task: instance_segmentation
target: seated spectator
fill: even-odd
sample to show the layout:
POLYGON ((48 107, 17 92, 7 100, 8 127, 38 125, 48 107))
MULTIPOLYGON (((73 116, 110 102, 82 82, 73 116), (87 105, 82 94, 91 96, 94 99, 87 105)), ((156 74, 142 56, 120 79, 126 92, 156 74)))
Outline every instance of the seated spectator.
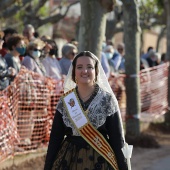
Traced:
POLYGON ((101 64, 103 69, 105 73, 107 78, 111 77, 110 76, 110 67, 108 61, 104 52, 101 52, 101 64))
POLYGON ((33 26, 30 24, 26 24, 28 25, 25 25, 23 32, 23 36, 27 38, 29 42, 30 42, 36 39, 34 35, 35 34, 35 30, 33 26))
POLYGON ((157 53, 153 50, 152 50, 150 51, 149 51, 147 59, 146 59, 148 63, 149 67, 157 66, 159 64, 158 57, 157 53))
POLYGON ((68 43, 69 44, 65 44, 62 49, 62 57, 59 61, 61 69, 62 69, 62 73, 63 75, 67 75, 68 71, 73 59, 74 59, 74 57, 77 52, 77 47, 75 45, 68 43))
POLYGON ((8 28, 3 31, 4 33, 3 39, 4 41, 2 49, 0 51, 1 56, 4 57, 9 51, 9 50, 7 46, 7 42, 8 40, 12 35, 17 33, 18 32, 14 29, 12 28, 8 28))
POLYGON ((146 60, 148 57, 150 51, 154 50, 152 46, 149 46, 146 53, 141 56, 141 58, 146 60))
POLYGON ((121 60, 120 64, 118 68, 118 72, 121 73, 125 73, 125 47, 124 43, 119 43, 117 46, 117 50, 118 52, 121 56, 121 60))
POLYGON ((160 64, 162 64, 166 62, 167 62, 166 55, 166 53, 164 53, 161 55, 161 59, 160 64))
POLYGON ((149 68, 149 66, 147 60, 143 58, 140 58, 140 70, 144 70, 143 69, 149 68))
MULTIPOLYGON (((20 70, 21 64, 19 56, 22 55, 24 55, 26 50, 25 38, 21 35, 17 34, 12 35, 9 39, 8 38, 7 45, 8 49, 9 47, 10 52, 5 55, 4 57, 7 63, 8 67, 11 67, 15 69, 16 71, 16 75, 20 70)), ((13 77, 9 80, 12 81, 14 80, 14 77, 13 77)))
POLYGON ((104 52, 106 56, 106 57, 108 60, 110 67, 111 73, 113 73, 118 72, 118 68, 119 68, 121 62, 121 58, 122 58, 120 54, 117 52, 115 50, 112 45, 107 45, 104 50, 104 52))
POLYGON ((125 47, 124 43, 119 43, 117 46, 117 50, 122 57, 124 57, 125 53, 125 47))
POLYGON ((41 54, 41 52, 43 48, 45 45, 45 44, 42 40, 38 39, 35 39, 35 40, 29 43, 27 47, 27 55, 25 56, 23 62, 22 60, 22 65, 23 65, 28 69, 35 72, 39 73, 40 75, 44 75, 45 77, 46 73, 45 69, 44 67, 39 58, 40 58, 41 54))
POLYGON ((47 55, 42 61, 43 64, 46 70, 46 76, 48 76, 55 79, 60 80, 62 78, 61 69, 59 62, 57 59, 58 48, 54 40, 46 40, 44 41, 48 44, 45 45, 47 46, 46 49, 47 55))
MULTIPOLYGON (((9 84, 9 77, 13 77, 14 76, 16 72, 14 68, 10 67, 8 68, 7 64, 5 59, 0 55, 0 91, 5 89, 9 84)), ((0 33, 0 49, 2 49, 2 47, 4 40, 2 39, 4 35, 4 34, 1 30, 0 33)))

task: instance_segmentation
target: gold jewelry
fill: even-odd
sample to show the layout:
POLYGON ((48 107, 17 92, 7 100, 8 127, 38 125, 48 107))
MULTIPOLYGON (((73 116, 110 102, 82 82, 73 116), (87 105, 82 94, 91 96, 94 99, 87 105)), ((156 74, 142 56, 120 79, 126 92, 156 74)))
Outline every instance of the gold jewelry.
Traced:
POLYGON ((75 83, 78 84, 76 77, 75 79, 75 83))
POLYGON ((91 93, 85 97, 81 97, 82 100, 87 98, 92 95, 93 92, 91 93))
POLYGON ((84 97, 81 97, 79 91, 78 93, 80 98, 84 101, 87 101, 84 99, 88 99, 93 93, 95 89, 91 92, 91 93, 84 97))

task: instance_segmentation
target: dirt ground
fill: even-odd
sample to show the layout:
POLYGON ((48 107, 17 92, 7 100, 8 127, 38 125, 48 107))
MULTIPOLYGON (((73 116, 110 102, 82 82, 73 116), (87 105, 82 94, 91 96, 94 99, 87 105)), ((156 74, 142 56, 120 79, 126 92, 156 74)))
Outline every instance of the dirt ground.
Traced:
MULTIPOLYGON (((161 130, 154 127, 155 128, 151 128, 143 133, 151 136, 157 141, 160 146, 161 147, 155 148, 148 148, 134 147, 131 160, 132 168, 132 170, 151 170, 154 164, 159 163, 159 160, 163 158, 167 158, 169 161, 170 164, 170 131, 161 130)), ((9 168, 4 168, 1 170, 43 170, 46 150, 44 152, 41 156, 37 156, 36 158, 25 161, 18 165, 14 165, 15 164, 15 160, 13 165, 13 166, 9 168)), ((166 168, 168 169, 163 169, 164 170, 170 170, 170 166, 166 168)), ((20 159, 21 159, 24 157, 22 156, 20 159)))

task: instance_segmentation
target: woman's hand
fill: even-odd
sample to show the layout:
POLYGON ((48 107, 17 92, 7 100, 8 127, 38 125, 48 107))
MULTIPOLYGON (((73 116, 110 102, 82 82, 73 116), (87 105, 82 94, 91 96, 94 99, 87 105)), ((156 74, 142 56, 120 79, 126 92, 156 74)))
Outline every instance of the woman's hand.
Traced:
POLYGON ((14 68, 10 67, 9 66, 8 71, 9 75, 11 76, 15 76, 16 74, 16 70, 14 68))

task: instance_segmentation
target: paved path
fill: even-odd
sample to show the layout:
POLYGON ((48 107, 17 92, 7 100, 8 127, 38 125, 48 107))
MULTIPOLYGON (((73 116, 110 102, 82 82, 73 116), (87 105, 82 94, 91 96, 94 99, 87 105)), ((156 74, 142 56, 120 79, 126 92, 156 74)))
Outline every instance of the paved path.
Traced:
POLYGON ((170 170, 170 146, 163 146, 160 148, 156 149, 138 148, 134 148, 133 152, 132 153, 132 157, 131 162, 132 166, 132 170, 170 170))
POLYGON ((150 170, 170 170, 170 156, 162 158, 160 158, 158 162, 154 163, 150 168, 150 170))

